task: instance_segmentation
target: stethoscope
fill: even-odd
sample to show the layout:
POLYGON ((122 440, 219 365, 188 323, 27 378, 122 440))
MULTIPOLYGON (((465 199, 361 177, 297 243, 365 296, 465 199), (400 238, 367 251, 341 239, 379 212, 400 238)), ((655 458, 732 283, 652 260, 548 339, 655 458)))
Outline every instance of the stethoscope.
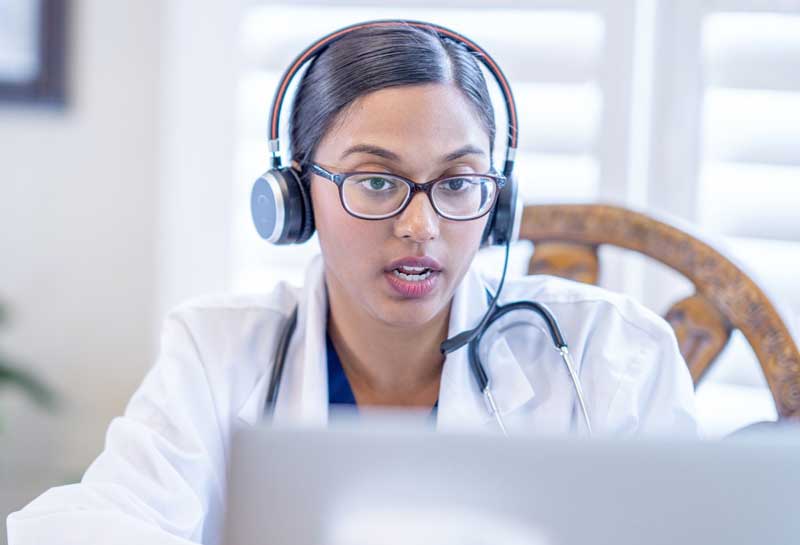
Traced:
MULTIPOLYGON (((543 319, 555 348, 558 352, 568 372, 574 388, 587 435, 592 436, 592 428, 579 377, 576 372, 574 362, 558 323, 551 311, 543 304, 533 301, 517 301, 501 305, 497 303, 506 275, 510 245, 510 240, 505 246, 505 256, 503 270, 496 294, 492 298, 491 303, 480 323, 474 328, 458 334, 442 343, 441 350, 445 355, 467 345, 470 368, 486 403, 487 409, 496 421, 503 435, 508 436, 507 429, 492 393, 491 380, 480 358, 479 347, 485 333, 494 322, 510 312, 520 310, 533 311, 543 319)), ((271 415, 274 411, 290 341, 296 328, 298 313, 296 306, 288 319, 277 344, 273 367, 267 390, 264 412, 271 415)))

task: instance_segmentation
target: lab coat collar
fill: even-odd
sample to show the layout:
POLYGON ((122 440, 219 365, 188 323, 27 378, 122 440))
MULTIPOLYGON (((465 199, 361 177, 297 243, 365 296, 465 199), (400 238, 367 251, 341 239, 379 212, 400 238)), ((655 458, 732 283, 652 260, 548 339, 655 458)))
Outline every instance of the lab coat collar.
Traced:
MULTIPOLYGON (((324 425, 328 420, 327 368, 325 344, 325 334, 327 322, 327 296, 324 278, 324 266, 321 256, 316 256, 309 265, 299 303, 298 323, 289 349, 273 421, 312 425, 324 425)), ((493 421, 471 371, 465 346, 447 356, 442 370, 437 417, 437 429, 484 428, 493 421)), ((492 391, 501 414, 505 416, 519 408, 533 398, 535 393, 529 380, 505 339, 501 337, 490 347, 488 359, 484 364, 491 381, 492 391)), ((455 292, 449 320, 449 337, 477 325, 487 309, 486 285, 479 272, 477 264, 473 262, 455 292)), ((237 415, 248 424, 254 424, 261 418, 270 373, 264 373, 237 415)))

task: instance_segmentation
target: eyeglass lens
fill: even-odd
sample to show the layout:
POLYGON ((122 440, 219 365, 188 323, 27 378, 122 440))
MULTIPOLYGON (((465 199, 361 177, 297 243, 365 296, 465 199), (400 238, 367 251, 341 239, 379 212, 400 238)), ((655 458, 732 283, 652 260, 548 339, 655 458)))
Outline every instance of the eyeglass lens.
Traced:
MULTIPOLYGON (((411 189, 405 181, 390 175, 379 174, 357 174, 346 177, 342 185, 342 193, 345 205, 351 213, 368 218, 376 218, 389 216, 396 212, 405 204, 411 189)), ((493 179, 476 174, 471 174, 446 178, 435 183, 431 189, 431 197, 435 206, 442 215, 452 219, 467 219, 477 217, 486 212, 493 202, 497 186, 493 179)))

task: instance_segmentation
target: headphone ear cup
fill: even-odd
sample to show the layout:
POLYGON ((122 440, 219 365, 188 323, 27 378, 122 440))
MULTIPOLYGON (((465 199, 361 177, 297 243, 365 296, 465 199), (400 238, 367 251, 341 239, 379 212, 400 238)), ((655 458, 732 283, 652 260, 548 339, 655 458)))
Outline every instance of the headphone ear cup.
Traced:
POLYGON ((312 202, 311 201, 310 186, 303 183, 299 173, 295 169, 288 169, 295 181, 302 201, 303 210, 301 231, 295 243, 300 244, 306 242, 313 234, 315 230, 315 225, 312 202))
POLYGON ((290 168, 269 169, 254 182, 251 194, 251 212, 256 229, 261 237, 273 244, 280 245, 303 243, 313 234, 314 226, 309 198, 296 173, 290 168))
POLYGON ((522 204, 518 194, 518 186, 513 172, 500 192, 495 205, 490 213, 482 239, 482 246, 497 245, 505 245, 507 241, 514 241, 518 239, 522 208, 522 204))
POLYGON ((496 203, 490 211, 488 215, 488 219, 483 232, 481 241, 480 248, 484 248, 492 245, 492 238, 491 236, 493 228, 497 205, 496 203))

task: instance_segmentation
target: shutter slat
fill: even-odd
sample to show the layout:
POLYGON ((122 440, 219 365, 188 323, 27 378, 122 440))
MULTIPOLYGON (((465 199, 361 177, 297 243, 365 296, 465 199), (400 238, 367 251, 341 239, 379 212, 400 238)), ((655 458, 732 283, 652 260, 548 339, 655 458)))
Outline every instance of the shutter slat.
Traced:
POLYGON ((771 13, 754 14, 750 13, 724 13, 707 16, 704 26, 704 61, 706 66, 708 82, 713 86, 751 89, 764 89, 800 91, 800 15, 791 15, 771 13))
POLYGON ((707 162, 701 174, 701 189, 699 201, 700 223, 725 235, 794 241, 800 241, 800 222, 797 217, 800 206, 800 168, 771 165, 707 162))
POLYGON ((766 163, 800 166, 800 92, 796 93, 770 91, 710 88, 706 91, 704 115, 704 152, 708 160, 766 163))

